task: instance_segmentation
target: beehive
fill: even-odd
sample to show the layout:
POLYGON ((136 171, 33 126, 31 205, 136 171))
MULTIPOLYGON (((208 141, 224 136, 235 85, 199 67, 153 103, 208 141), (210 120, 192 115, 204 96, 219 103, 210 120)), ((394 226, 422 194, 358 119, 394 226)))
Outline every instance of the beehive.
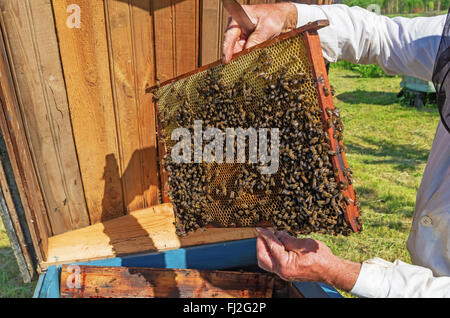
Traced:
MULTIPOLYGON (((240 54, 227 65, 216 63, 185 76, 163 83, 155 93, 159 108, 161 147, 165 148, 165 168, 169 169, 170 177, 162 182, 168 183, 168 192, 178 217, 180 234, 208 225, 224 227, 242 227, 268 225, 294 233, 319 232, 337 234, 348 234, 361 228, 358 222, 358 207, 353 190, 351 171, 347 167, 342 139, 343 128, 339 113, 329 101, 331 92, 325 73, 318 75, 314 57, 321 53, 313 51, 314 39, 310 32, 315 29, 312 24, 305 29, 298 29, 240 54), (173 163, 170 152, 175 143, 171 138, 175 128, 184 127, 193 130, 195 120, 201 120, 205 127, 214 127, 224 131, 228 128, 278 128, 281 134, 279 170, 274 174, 265 176, 260 173, 254 163, 230 162, 173 163)), ((248 159, 251 150, 247 147, 246 154, 248 159)))
MULTIPOLYGON (((175 233, 173 208, 171 204, 162 204, 160 176, 154 104, 146 89, 156 84, 156 77, 162 82, 206 64, 219 58, 223 27, 228 17, 219 0, 203 1, 134 1, 130 3, 119 0, 79 1, 75 4, 68 0, 53 0, 13 1, 1 0, 1 52, 0 56, 1 98, 0 126, 4 143, 2 155, 3 168, 0 172, 0 183, 6 204, 2 209, 4 222, 22 274, 26 280, 56 264, 153 252, 204 245, 254 238, 255 232, 250 228, 212 228, 194 233, 180 240, 175 233), (82 31, 74 23, 81 11, 82 31)), ((236 261, 226 263, 236 267, 236 261)))

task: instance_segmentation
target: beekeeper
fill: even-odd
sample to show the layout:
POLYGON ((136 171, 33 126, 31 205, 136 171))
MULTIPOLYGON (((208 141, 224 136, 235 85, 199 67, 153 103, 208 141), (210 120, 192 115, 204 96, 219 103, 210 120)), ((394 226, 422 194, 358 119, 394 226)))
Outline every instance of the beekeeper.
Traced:
POLYGON ((373 13, 358 7, 350 7, 343 5, 329 5, 321 6, 286 3, 243 6, 245 10, 257 27, 248 38, 241 34, 241 30, 235 21, 230 22, 224 37, 223 58, 227 63, 233 54, 312 21, 323 19, 328 19, 331 25, 318 31, 321 40, 324 57, 329 61, 345 60, 356 63, 367 64, 375 63, 389 74, 407 75, 434 82, 438 95, 438 105, 441 117, 417 197, 411 232, 407 244, 413 265, 398 260, 392 263, 379 258, 370 259, 361 264, 338 258, 324 243, 310 239, 297 239, 284 233, 273 233, 265 229, 258 229, 257 250, 259 266, 267 271, 275 273, 285 280, 324 282, 361 297, 450 297, 450 259, 449 255, 450 235, 450 98, 446 98, 445 92, 450 92, 450 79, 446 79, 450 69, 450 21, 448 16, 405 18, 390 18, 373 13))

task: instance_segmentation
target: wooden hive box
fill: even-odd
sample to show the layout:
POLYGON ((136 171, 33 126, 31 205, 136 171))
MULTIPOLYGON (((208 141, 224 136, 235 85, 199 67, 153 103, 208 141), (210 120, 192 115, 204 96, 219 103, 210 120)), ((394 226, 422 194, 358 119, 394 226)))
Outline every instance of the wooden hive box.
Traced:
MULTIPOLYGON (((220 45, 227 18, 220 1, 175 0, 79 0, 76 5, 67 0, 0 0, 0 105, 0 153, 2 161, 0 167, 1 213, 24 280, 29 282, 41 273, 35 297, 59 297, 59 277, 63 264, 77 264, 105 266, 203 269, 208 270, 228 269, 256 265, 255 234, 254 229, 208 229, 181 239, 175 234, 173 210, 171 204, 162 204, 155 108, 151 96, 145 91, 156 84, 156 80, 165 81, 217 60, 220 56, 220 45)), ((308 289, 327 295, 322 287, 306 285, 308 289)), ((276 2, 272 1, 245 1, 249 3, 276 2)))

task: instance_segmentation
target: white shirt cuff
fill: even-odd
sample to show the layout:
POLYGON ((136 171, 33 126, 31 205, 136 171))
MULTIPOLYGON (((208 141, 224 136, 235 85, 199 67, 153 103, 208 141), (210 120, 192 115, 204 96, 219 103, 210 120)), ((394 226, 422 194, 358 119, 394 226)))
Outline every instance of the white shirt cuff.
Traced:
POLYGON ((300 27, 310 22, 313 22, 319 20, 327 19, 327 18, 323 10, 317 5, 309 5, 303 4, 293 3, 297 8, 298 16, 297 27, 300 27))
POLYGON ((384 283, 386 276, 386 271, 389 266, 392 266, 392 264, 386 261, 379 258, 376 258, 363 262, 358 278, 353 288, 350 293, 359 297, 370 298, 383 298, 387 297, 388 291, 386 291, 384 287, 384 283))

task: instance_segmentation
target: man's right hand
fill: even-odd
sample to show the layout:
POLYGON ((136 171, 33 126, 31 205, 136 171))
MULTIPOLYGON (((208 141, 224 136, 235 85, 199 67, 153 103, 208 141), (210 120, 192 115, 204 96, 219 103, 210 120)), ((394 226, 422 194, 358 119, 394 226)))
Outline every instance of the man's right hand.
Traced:
POLYGON ((223 47, 223 62, 227 63, 231 60, 233 55, 245 49, 256 45, 273 38, 285 32, 293 30, 297 24, 297 9, 293 3, 285 3, 250 5, 242 5, 245 11, 251 20, 256 26, 255 31, 247 37, 243 35, 239 26, 236 21, 230 18, 227 29, 225 33, 223 47))

